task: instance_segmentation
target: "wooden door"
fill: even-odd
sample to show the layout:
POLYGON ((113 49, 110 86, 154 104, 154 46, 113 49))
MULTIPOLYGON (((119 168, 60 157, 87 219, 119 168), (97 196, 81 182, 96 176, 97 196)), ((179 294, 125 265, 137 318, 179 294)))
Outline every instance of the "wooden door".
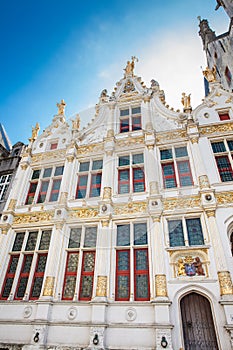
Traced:
POLYGON ((196 293, 190 293, 182 298, 180 305, 181 307, 181 312, 183 329, 184 345, 184 350, 219 350, 218 346, 216 336, 211 309, 209 301, 204 297, 196 293))

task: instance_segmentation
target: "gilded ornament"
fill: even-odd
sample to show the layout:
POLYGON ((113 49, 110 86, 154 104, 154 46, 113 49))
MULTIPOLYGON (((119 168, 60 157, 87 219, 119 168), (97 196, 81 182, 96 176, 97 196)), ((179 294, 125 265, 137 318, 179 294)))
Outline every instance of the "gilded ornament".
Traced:
POLYGON ((164 210, 165 210, 184 209, 198 207, 200 207, 200 197, 198 196, 189 196, 191 197, 172 198, 168 198, 164 200, 164 210))
POLYGON ((97 279, 97 283, 96 296, 99 297, 106 297, 107 295, 107 276, 98 276, 97 279))
POLYGON ((187 135, 186 130, 172 130, 171 132, 167 132, 161 133, 157 135, 156 134, 156 139, 157 143, 167 143, 167 141, 170 141, 180 139, 187 138, 187 135))
POLYGON ((58 115, 64 115, 65 111, 66 104, 63 98, 60 103, 57 103, 58 111, 58 115))
POLYGON ((156 297, 167 297, 167 288, 166 275, 162 274, 160 275, 156 275, 155 278, 156 293, 156 297))
POLYGON ((1 231, 3 235, 6 235, 8 232, 11 226, 10 224, 3 224, 5 225, 0 225, 1 231))
POLYGON ((227 271, 221 271, 223 272, 218 272, 218 276, 220 288, 220 295, 228 295, 233 294, 232 291, 232 283, 230 273, 227 271))
POLYGON ((210 185, 209 180, 207 175, 202 175, 198 177, 198 178, 200 189, 206 188, 210 188, 210 185))
POLYGON ((201 135, 208 135, 218 133, 230 132, 233 131, 233 123, 225 123, 225 124, 210 126, 200 127, 199 130, 201 135))
POLYGON ((53 296, 54 286, 55 281, 55 277, 49 276, 47 276, 45 280, 45 284, 43 292, 43 296, 53 296))
POLYGON ((7 210, 14 210, 15 209, 17 200, 15 199, 11 199, 8 206, 7 210))
POLYGON ((198 143, 199 139, 199 137, 191 137, 190 139, 192 144, 197 143, 198 143))
POLYGON ((187 95, 186 95, 183 91, 181 101, 184 107, 184 110, 189 109, 187 110, 191 109, 191 94, 187 95))
POLYGON ((47 222, 48 221, 50 222, 53 217, 54 213, 53 211, 49 211, 47 212, 36 212, 27 214, 23 214, 19 215, 16 214, 14 220, 14 224, 24 224, 37 223, 43 221, 47 222))
POLYGON ((81 209, 76 209, 69 212, 69 218, 73 219, 78 218, 92 218, 98 216, 98 210, 96 209, 90 208, 92 209, 83 208, 81 209))
POLYGON ((66 158, 69 163, 72 163, 73 162, 75 157, 73 156, 75 155, 70 154, 72 155, 67 155, 67 157, 66 158))
POLYGON ((216 211, 214 210, 207 210, 206 213, 208 218, 213 217, 215 217, 216 211))
POLYGON ((216 82, 216 67, 215 64, 211 70, 208 66, 207 66, 205 70, 203 72, 204 77, 206 78, 208 82, 216 82))
POLYGON ((26 170, 27 169, 29 164, 27 163, 29 162, 23 162, 19 164, 21 165, 20 166, 22 170, 26 170))
POLYGON ((125 215, 130 214, 145 213, 147 210, 147 203, 145 202, 131 202, 128 204, 116 206, 114 208, 114 214, 117 215, 125 215), (130 208, 129 206, 130 203, 130 208))
POLYGON ((64 204, 67 203, 68 193, 69 192, 61 192, 60 197, 60 201, 59 199, 60 204, 64 204))
POLYGON ((110 187, 104 187, 103 194, 103 199, 106 200, 110 200, 112 196, 112 188, 110 187))
POLYGON ((120 147, 128 147, 132 145, 139 144, 143 144, 144 142, 144 137, 138 137, 136 138, 130 137, 125 140, 117 140, 117 146, 120 147))
POLYGON ((40 129, 39 123, 37 122, 35 127, 32 127, 32 135, 30 139, 29 140, 30 142, 34 142, 37 138, 38 137, 38 133, 40 129))
POLYGON ((58 159, 65 159, 65 150, 56 150, 58 151, 49 152, 45 152, 37 154, 32 156, 32 162, 36 162, 35 163, 44 161, 48 161, 58 159))
POLYGON ((79 114, 76 114, 76 115, 75 119, 71 120, 72 122, 72 128, 73 130, 77 130, 77 132, 80 128, 80 118, 79 114))
POLYGON ((104 144, 101 142, 97 144, 91 144, 83 146, 80 146, 78 149, 78 154, 81 155, 91 153, 95 153, 101 151, 103 151, 104 147, 104 144))
POLYGON ((129 75, 132 75, 133 76, 135 64, 135 62, 138 62, 138 58, 136 56, 132 56, 131 58, 131 62, 129 61, 127 61, 127 64, 125 70, 124 68, 125 73, 125 77, 129 75))
POLYGON ((109 227, 109 222, 111 222, 107 219, 105 220, 101 220, 102 226, 103 227, 109 227))
POLYGON ((233 202, 233 192, 229 192, 231 191, 227 192, 216 193, 217 204, 219 205, 232 204, 233 202))

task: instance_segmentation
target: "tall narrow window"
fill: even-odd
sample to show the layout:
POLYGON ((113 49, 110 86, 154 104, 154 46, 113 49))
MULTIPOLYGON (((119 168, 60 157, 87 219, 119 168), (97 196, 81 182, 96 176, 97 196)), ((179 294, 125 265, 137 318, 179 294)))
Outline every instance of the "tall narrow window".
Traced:
POLYGON ((145 187, 144 164, 144 160, 143 153, 138 153, 140 154, 135 154, 120 156, 118 160, 118 193, 121 194, 133 192, 145 192, 145 187))
POLYGON ((5 196, 9 186, 10 182, 12 178, 12 174, 6 174, 8 175, 4 175, 0 176, 0 201, 5 199, 5 196))
POLYGON ((12 294, 16 300, 20 300, 24 298, 28 290, 29 299, 38 299, 40 295, 43 281, 51 235, 51 230, 45 230, 41 231, 21 232, 17 233, 15 239, 12 250, 10 253, 10 259, 1 293, 1 299, 7 299, 12 294), (19 273, 17 281, 15 281, 17 269, 19 273), (13 281, 16 286, 12 291, 13 285, 13 281), (29 280, 33 281, 28 286, 29 280))
POLYGON ((58 199, 60 188, 64 167, 62 166, 58 166, 56 167, 51 167, 38 170, 34 170, 32 176, 28 193, 25 204, 39 203, 43 203, 46 201, 57 201, 58 199))
POLYGON ((187 245, 191 246, 198 245, 203 245, 204 241, 201 223, 200 218, 186 218, 188 219, 170 220, 168 222, 168 226, 169 236, 170 246, 172 247, 179 246, 183 246, 187 245))
POLYGON ((225 76, 228 84, 230 87, 232 80, 232 76, 231 72, 228 67, 229 66, 226 66, 225 71, 225 76))
POLYGON ((124 133, 125 132, 138 130, 142 129, 141 120, 141 107, 139 106, 134 106, 136 107, 131 107, 123 109, 120 110, 120 133, 124 133))
POLYGON ((217 166, 220 177, 222 182, 224 182, 233 181, 233 170, 232 172, 233 166, 233 158, 232 160, 233 154, 233 140, 222 140, 224 141, 212 142, 211 144, 213 152, 214 153, 217 166))
POLYGON ((76 198, 79 199, 89 197, 99 197, 100 195, 101 187, 102 173, 103 161, 101 160, 95 160, 91 161, 85 162, 80 162, 79 168, 78 179, 77 187, 76 192, 76 198))
POLYGON ((184 145, 181 147, 175 147, 161 150, 160 153, 161 162, 163 178, 165 188, 173 188, 178 187, 189 186, 193 185, 193 181, 190 166, 187 149, 184 145))
POLYGON ((72 228, 70 232, 70 236, 67 251, 67 256, 62 298, 65 300, 73 300, 76 290, 80 300, 89 301, 92 297, 94 275, 95 261, 95 253, 97 234, 97 227, 95 226, 93 227, 80 227, 72 228), (77 284, 77 274, 80 270, 80 275, 77 284))
POLYGON ((147 227, 146 223, 136 223, 132 224, 117 225, 116 250, 116 300, 121 301, 128 301, 132 292, 136 301, 144 301, 149 300, 149 272, 148 259, 147 236, 147 227), (131 285, 131 275, 134 276, 133 285, 131 285), (133 266, 131 263, 131 257, 133 260, 133 266))

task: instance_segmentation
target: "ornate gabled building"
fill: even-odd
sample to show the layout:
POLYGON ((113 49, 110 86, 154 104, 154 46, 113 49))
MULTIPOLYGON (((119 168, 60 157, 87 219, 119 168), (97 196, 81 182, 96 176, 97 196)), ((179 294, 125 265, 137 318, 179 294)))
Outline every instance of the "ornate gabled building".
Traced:
POLYGON ((21 158, 20 155, 24 148, 24 143, 18 142, 12 147, 11 143, 5 130, 2 124, 0 122, 0 216, 3 210, 14 179, 15 174, 21 158))
POLYGON ((135 56, 127 64, 123 77, 117 84, 110 97, 106 90, 102 91, 94 118, 87 127, 81 130, 79 115, 70 126, 65 117, 65 102, 57 103, 58 111, 51 123, 40 135, 38 123, 33 130, 29 145, 22 157, 11 192, 1 219, 0 254, 0 346, 5 349, 155 349, 231 349, 233 336, 232 244, 233 228, 233 94, 223 89, 212 69, 205 73, 210 83, 210 93, 196 109, 192 110, 190 95, 182 94, 183 112, 175 111, 166 104, 164 92, 154 79, 148 88, 134 72, 135 56))
MULTIPOLYGON (((225 11, 230 18, 230 22, 228 31, 220 35, 216 36, 215 32, 211 29, 206 19, 200 19, 199 27, 200 27, 199 35, 201 36, 203 44, 203 48, 206 54, 207 62, 207 66, 211 68, 215 67, 218 79, 224 88, 233 91, 233 62, 232 58, 233 46, 233 4, 232 0, 217 0, 216 11, 221 5, 225 11)), ((208 85, 207 81, 205 81, 206 85, 208 85)))

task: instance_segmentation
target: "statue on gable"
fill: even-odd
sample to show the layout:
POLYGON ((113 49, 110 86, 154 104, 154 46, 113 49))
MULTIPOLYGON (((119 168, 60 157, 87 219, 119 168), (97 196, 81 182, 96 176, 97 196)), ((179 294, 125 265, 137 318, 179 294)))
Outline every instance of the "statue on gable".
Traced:
POLYGON ((108 101, 108 97, 109 97, 107 94, 107 89, 103 89, 105 90, 102 90, 100 97, 100 102, 107 102, 108 101))
POLYGON ((72 121, 72 129, 75 130, 79 130, 80 128, 80 118, 79 114, 76 114, 76 118, 70 121, 72 121))
POLYGON ((191 109, 191 94, 187 95, 185 95, 187 94, 183 92, 182 95, 181 101, 184 107, 184 110, 189 109, 191 109))
POLYGON ((132 75, 133 75, 134 72, 135 62, 138 62, 138 58, 137 60, 136 56, 132 56, 131 61, 132 62, 128 61, 127 60, 127 64, 125 70, 124 68, 125 74, 125 76, 132 75))
POLYGON ((32 136, 30 140, 31 142, 32 140, 32 142, 36 140, 38 136, 38 133, 40 129, 39 123, 37 122, 35 126, 36 127, 32 127, 32 136))
POLYGON ((204 77, 205 77, 208 82, 214 82, 218 81, 216 79, 216 67, 215 64, 211 70, 208 66, 207 66, 205 70, 203 72, 204 77))
POLYGON ((60 103, 57 103, 58 111, 58 115, 64 115, 65 111, 66 104, 63 98, 60 103))

